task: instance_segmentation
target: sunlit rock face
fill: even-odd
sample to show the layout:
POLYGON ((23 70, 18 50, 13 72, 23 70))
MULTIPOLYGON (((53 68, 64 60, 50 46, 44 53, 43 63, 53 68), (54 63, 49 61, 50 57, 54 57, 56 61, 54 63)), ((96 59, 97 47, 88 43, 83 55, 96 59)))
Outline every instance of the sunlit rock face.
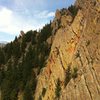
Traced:
POLYGON ((38 77, 38 82, 35 95, 35 100, 40 100, 38 99, 47 100, 59 100, 57 99, 64 100, 99 100, 100 98, 100 0, 77 0, 75 4, 75 6, 79 8, 77 13, 75 17, 73 19, 73 17, 67 10, 64 14, 62 9, 61 11, 57 10, 55 18, 52 24, 54 34, 55 34, 53 41, 49 58, 47 61, 47 64, 45 68, 43 68, 43 69, 38 77), (60 82, 59 85, 58 89, 57 91, 58 78, 60 82), (65 74, 68 70, 69 67, 70 69, 70 73, 65 74), (68 81, 66 77, 70 79, 68 81), (77 71, 74 70, 77 69, 77 71), (56 94, 58 93, 59 95, 56 94))

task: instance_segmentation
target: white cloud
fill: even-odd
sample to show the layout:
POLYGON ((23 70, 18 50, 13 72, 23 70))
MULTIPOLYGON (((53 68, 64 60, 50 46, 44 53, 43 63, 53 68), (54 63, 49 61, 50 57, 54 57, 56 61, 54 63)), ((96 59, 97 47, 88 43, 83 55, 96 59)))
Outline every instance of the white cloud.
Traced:
POLYGON ((49 12, 47 16, 50 17, 54 17, 55 16, 55 12, 50 12, 50 14, 49 12))
POLYGON ((0 11, 0 27, 4 28, 2 27, 8 27, 9 23, 10 24, 12 17, 12 11, 11 11, 6 8, 2 8, 0 11))
MULTIPOLYGON (((2 7, 2 9, 0 11, 0 32, 6 32, 6 33, 18 35, 21 29, 22 30, 26 32, 29 30, 34 29, 32 30, 42 28, 42 25, 43 27, 47 20, 47 18, 54 16, 54 12, 50 12, 50 13, 47 11, 40 12, 36 14, 35 13, 36 17, 33 16, 33 19, 31 15, 31 18, 25 18, 27 17, 23 15, 16 15, 16 13, 11 10, 8 9, 4 7, 2 7), (39 18, 44 18, 45 20, 45 22, 44 21, 40 21, 41 19, 39 18), (36 18, 38 17, 39 19, 36 18)), ((30 15, 28 16, 30 17, 30 15)))
POLYGON ((15 31, 17 28, 16 26, 16 28, 12 25, 13 21, 12 22, 13 16, 13 12, 10 10, 4 7, 1 7, 0 14, 0 31, 3 32, 11 33, 15 31))

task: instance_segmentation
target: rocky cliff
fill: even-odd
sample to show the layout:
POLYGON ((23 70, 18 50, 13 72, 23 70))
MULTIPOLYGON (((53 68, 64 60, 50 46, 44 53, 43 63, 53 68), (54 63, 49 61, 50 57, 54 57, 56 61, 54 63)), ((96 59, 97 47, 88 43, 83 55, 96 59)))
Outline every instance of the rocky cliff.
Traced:
POLYGON ((100 100, 100 0, 77 0, 74 6, 78 9, 76 15, 73 17, 72 13, 68 10, 67 9, 57 10, 54 20, 52 24, 53 30, 53 35, 54 35, 52 40, 53 42, 51 49, 50 55, 45 68, 43 68, 43 69, 38 77, 38 81, 35 94, 35 100, 100 100))

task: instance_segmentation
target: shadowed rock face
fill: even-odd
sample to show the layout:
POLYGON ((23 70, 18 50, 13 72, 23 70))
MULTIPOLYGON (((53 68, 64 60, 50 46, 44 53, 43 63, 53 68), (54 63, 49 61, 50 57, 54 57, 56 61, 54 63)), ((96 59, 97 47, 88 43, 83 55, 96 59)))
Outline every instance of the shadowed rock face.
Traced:
POLYGON ((52 25, 54 30, 56 29, 56 33, 54 37, 53 43, 51 48, 51 52, 46 66, 41 72, 38 78, 38 82, 36 90, 35 99, 35 100, 39 100, 40 97, 44 100, 59 100, 57 99, 64 100, 100 100, 100 0, 77 0, 75 4, 75 5, 79 7, 78 13, 77 14, 73 20, 74 21, 71 21, 72 19, 71 15, 66 15, 67 11, 64 15, 59 14, 63 11, 57 11, 58 14, 56 14, 57 18, 55 17, 53 24, 56 23, 57 25, 57 20, 55 19, 60 19, 60 24, 64 26, 57 29, 56 25, 52 25), (76 67, 78 71, 76 72, 77 76, 73 78, 73 75, 71 76, 69 81, 68 82, 65 87, 66 79, 66 71, 68 68, 68 66, 70 66, 71 74, 73 74, 76 67), (59 98, 56 97, 56 93, 55 93, 57 86, 57 82, 58 78, 60 81, 60 85, 61 89, 59 98), (43 95, 43 92, 43 91, 45 87, 45 91, 43 95), (66 23, 64 23, 64 19, 65 21, 66 23), (66 24, 67 22, 70 24, 66 24))

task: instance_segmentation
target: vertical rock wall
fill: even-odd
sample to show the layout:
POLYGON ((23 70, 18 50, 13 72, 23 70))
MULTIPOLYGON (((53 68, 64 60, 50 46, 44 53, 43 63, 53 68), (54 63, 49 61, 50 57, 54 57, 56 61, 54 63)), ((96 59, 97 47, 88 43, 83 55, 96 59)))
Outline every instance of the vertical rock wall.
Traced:
POLYGON ((78 12, 73 21, 70 21, 73 19, 70 14, 61 16, 60 13, 56 17, 61 19, 60 23, 62 26, 65 25, 56 30, 56 34, 53 41, 53 45, 52 46, 50 55, 45 68, 43 69, 38 77, 38 82, 36 90, 35 99, 36 100, 42 99, 43 100, 56 100, 56 93, 55 93, 57 81, 59 78, 60 82, 60 86, 61 88, 59 100, 100 100, 100 1, 98 0, 77 0, 75 4, 76 6, 80 6, 80 8, 78 12), (76 78, 71 78, 66 86, 64 85, 66 80, 65 81, 66 75, 66 71, 68 67, 69 65, 72 71, 73 71, 74 67, 78 69, 76 78), (45 92, 43 91, 44 89, 45 87, 45 92), (63 22, 65 21, 66 23, 63 22))

